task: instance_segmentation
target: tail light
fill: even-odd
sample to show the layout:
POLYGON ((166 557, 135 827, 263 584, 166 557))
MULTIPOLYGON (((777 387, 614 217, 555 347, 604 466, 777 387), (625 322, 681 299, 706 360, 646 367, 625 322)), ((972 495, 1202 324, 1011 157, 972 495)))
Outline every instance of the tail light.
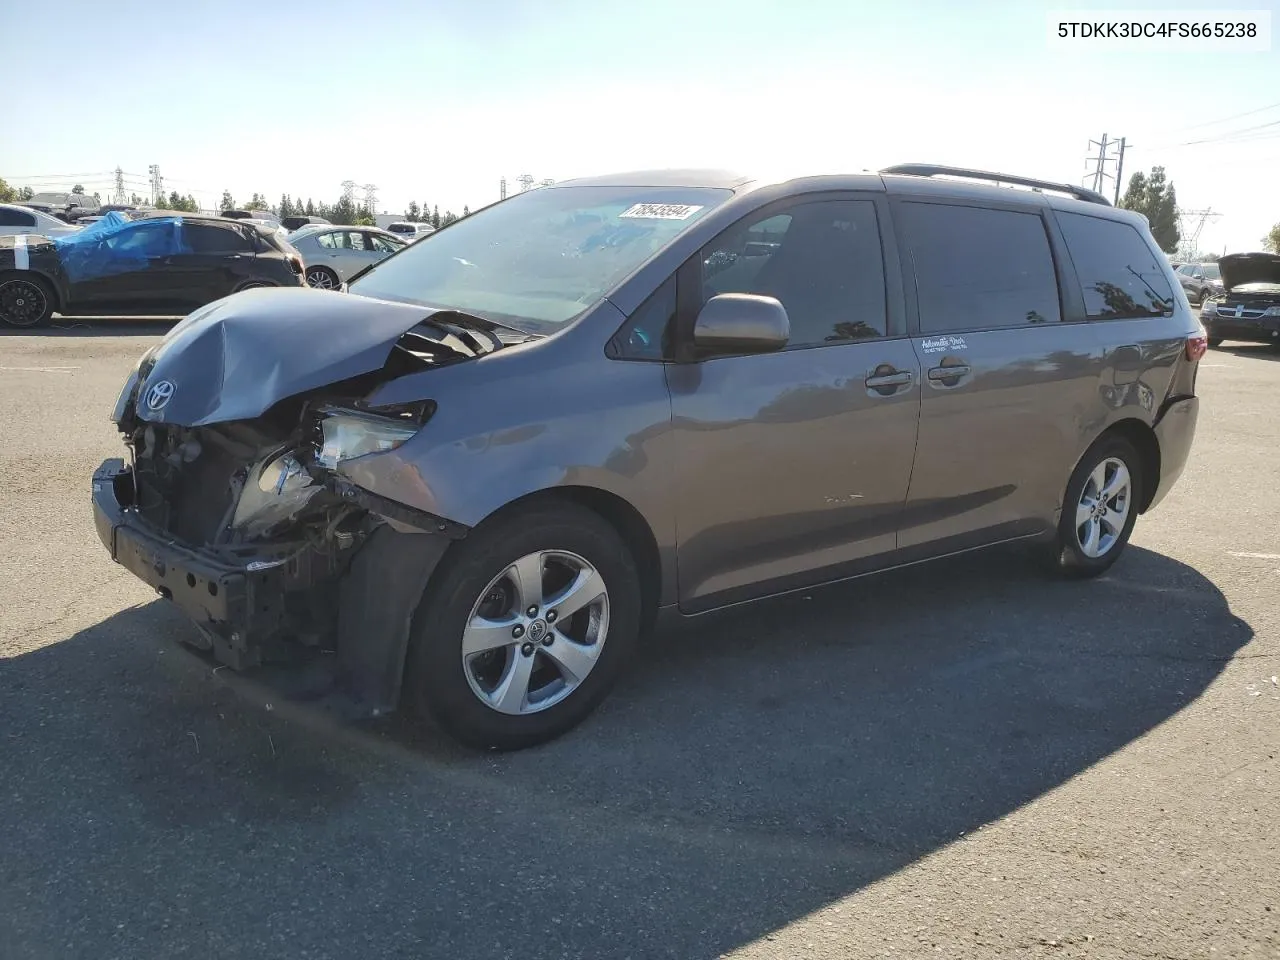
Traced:
POLYGON ((1207 350, 1208 346, 1207 336, 1203 335, 1188 337, 1185 344, 1185 354, 1187 359, 1193 363, 1201 359, 1207 350))

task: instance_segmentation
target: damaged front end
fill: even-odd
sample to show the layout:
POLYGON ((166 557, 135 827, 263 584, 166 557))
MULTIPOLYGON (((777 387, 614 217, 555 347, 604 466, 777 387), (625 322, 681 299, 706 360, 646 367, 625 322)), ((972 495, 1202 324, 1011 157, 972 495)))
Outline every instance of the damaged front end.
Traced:
MULTIPOLYGON (((270 385, 250 376, 237 396, 237 381, 265 359, 244 354, 260 348, 269 324, 285 325, 303 306, 332 309, 331 301, 347 301, 338 311, 345 314, 360 298, 311 291, 277 292, 287 303, 260 298, 241 307, 260 314, 242 344, 236 331, 240 310, 216 323, 193 317, 206 332, 182 324, 133 372, 116 408, 115 418, 131 456, 105 461, 92 478, 97 532, 113 558, 188 614, 199 628, 191 642, 234 671, 307 664, 311 698, 339 694, 347 711, 372 716, 394 708, 413 613, 426 580, 451 540, 465 536, 467 528, 364 489, 341 474, 340 464, 396 449, 428 424, 436 407, 430 400, 372 408, 364 398, 390 380, 436 366, 478 358, 505 345, 500 337, 456 315, 423 316, 423 308, 365 300, 366 309, 393 318, 382 324, 368 322, 356 340, 383 340, 382 346, 351 344, 357 359, 350 369, 325 358, 333 348, 310 351, 339 379, 319 386, 303 356, 276 356, 270 385), (223 420, 220 410, 255 414, 223 420)), ((317 336, 323 337, 324 320, 312 317, 317 336)))

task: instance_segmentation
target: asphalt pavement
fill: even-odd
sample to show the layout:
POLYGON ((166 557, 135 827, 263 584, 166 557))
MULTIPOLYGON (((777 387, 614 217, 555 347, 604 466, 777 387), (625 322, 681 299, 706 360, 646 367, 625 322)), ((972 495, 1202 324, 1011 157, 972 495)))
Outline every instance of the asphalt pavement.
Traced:
POLYGON ((949 560, 699 619, 655 639, 597 715, 559 742, 513 755, 478 755, 386 722, 352 728, 248 701, 175 645, 187 622, 106 557, 92 527, 88 479, 100 460, 123 450, 106 417, 129 366, 165 327, 101 322, 0 340, 0 861, 0 959, 9 960, 232 958, 818 958, 909 957, 1274 958, 1280 955, 1280 472, 1280 353, 1260 346, 1211 350, 1201 372, 1202 417, 1191 464, 1170 498, 1138 524, 1131 549, 1105 578, 1087 584, 1049 580, 1015 550, 949 560))

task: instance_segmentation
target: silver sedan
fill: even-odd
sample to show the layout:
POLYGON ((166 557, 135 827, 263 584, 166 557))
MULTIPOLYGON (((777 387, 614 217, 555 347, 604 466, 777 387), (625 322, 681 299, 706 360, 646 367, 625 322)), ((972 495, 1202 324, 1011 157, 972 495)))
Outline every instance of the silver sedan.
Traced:
POLYGON ((358 227, 321 227, 295 231, 288 239, 303 257, 306 282, 312 287, 323 289, 334 289, 361 270, 403 248, 406 244, 405 240, 393 234, 376 228, 358 227))

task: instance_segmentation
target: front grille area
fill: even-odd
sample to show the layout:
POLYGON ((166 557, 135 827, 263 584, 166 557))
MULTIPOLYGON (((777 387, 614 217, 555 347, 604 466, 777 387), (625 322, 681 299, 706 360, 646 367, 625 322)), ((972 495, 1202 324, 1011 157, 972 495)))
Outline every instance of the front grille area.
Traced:
POLYGON ((229 516, 237 488, 233 483, 233 476, 245 474, 241 462, 216 444, 206 440, 192 459, 184 459, 182 445, 191 441, 191 437, 184 438, 165 428, 150 428, 154 431, 151 446, 140 448, 135 464, 138 492, 138 508, 144 519, 188 544, 201 545, 216 542, 229 516))
POLYGON ((1238 306, 1234 304, 1219 304, 1216 309, 1216 315, 1220 318, 1226 320, 1256 320, 1261 318, 1266 310, 1262 307, 1243 307, 1238 310, 1238 306))

